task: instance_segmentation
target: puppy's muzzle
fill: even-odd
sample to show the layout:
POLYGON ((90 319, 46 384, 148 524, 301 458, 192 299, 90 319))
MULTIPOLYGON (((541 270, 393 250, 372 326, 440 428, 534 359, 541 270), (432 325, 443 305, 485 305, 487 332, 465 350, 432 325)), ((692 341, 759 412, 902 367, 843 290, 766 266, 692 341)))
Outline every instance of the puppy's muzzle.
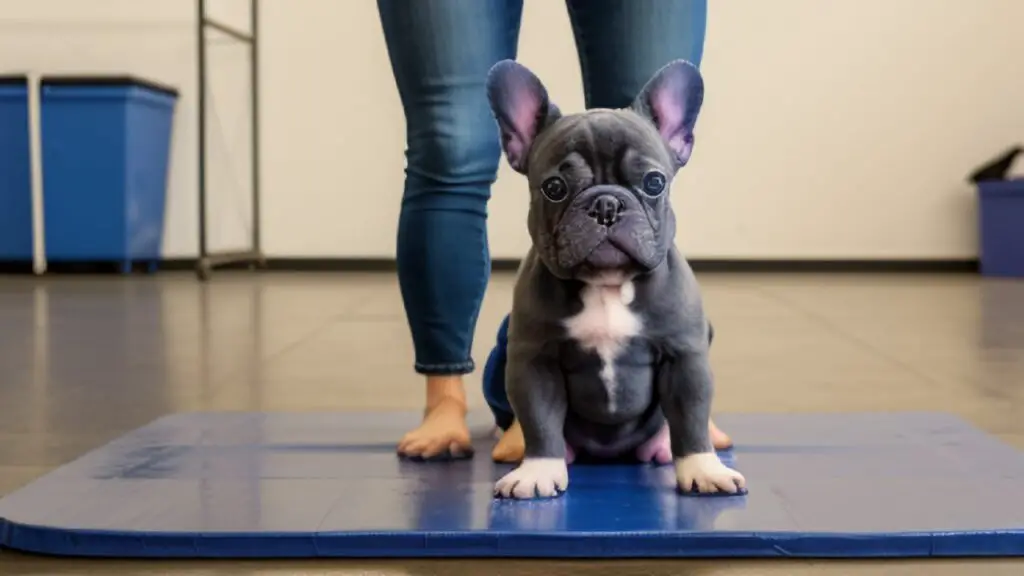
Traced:
POLYGON ((626 188, 613 185, 597 185, 583 191, 571 201, 563 216, 552 231, 556 248, 556 261, 560 269, 585 274, 595 270, 623 269, 632 268, 641 270, 653 268, 659 258, 658 242, 650 217, 637 196, 626 188))

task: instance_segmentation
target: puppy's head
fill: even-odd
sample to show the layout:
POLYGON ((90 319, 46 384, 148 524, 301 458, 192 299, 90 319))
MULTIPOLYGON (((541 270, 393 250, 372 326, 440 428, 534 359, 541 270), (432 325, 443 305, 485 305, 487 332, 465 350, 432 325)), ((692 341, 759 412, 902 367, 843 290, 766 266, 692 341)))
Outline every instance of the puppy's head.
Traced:
POLYGON ((550 100, 542 82, 523 65, 507 60, 493 66, 487 82, 489 101, 500 128, 503 149, 510 165, 528 178, 531 194, 528 228, 538 255, 556 277, 596 283, 617 283, 660 266, 675 239, 675 218, 668 198, 674 174, 689 161, 694 141, 693 129, 703 100, 703 80, 697 68, 686 61, 674 61, 655 73, 628 109, 597 109, 565 116, 550 100))

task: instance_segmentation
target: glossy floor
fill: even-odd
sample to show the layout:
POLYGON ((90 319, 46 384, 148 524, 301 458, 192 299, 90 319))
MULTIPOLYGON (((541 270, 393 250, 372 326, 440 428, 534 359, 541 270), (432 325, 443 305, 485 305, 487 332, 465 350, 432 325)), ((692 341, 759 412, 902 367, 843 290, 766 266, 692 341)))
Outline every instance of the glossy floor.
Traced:
MULTIPOLYGON (((203 286, 187 275, 132 279, 64 277, 41 280, 26 278, 0 279, 0 493, 8 492, 72 458, 164 413, 188 410, 317 410, 415 408, 422 401, 397 288, 392 275, 259 275, 225 273, 203 286)), ((984 281, 971 276, 700 275, 717 333, 713 357, 718 381, 717 411, 945 410, 955 412, 1016 446, 1024 447, 1024 282, 984 281)), ((160 563, 56 561, 0 552, 0 574, 558 574, 962 574, 1020 574, 1024 565, 1010 561, 812 562, 389 562, 160 563)), ((495 276, 479 322, 476 356, 481 363, 510 299, 511 275, 495 276)), ((478 373, 469 379, 473 404, 481 406, 478 373)))

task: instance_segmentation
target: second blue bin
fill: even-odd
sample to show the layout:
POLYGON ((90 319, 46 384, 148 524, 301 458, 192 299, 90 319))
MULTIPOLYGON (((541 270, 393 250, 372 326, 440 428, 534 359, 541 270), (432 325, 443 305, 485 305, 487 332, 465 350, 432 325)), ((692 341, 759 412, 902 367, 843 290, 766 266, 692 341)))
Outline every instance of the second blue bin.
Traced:
POLYGON ((1024 278, 1024 178, 1002 181, 979 182, 979 193, 980 263, 981 273, 986 276, 1013 278, 1024 278))
POLYGON ((0 261, 28 261, 32 259, 33 243, 31 197, 28 96, 27 81, 24 76, 0 77, 0 261))
POLYGON ((53 261, 117 261, 127 266, 136 261, 155 263, 160 259, 163 238, 166 188, 174 111, 178 95, 175 90, 132 77, 63 77, 43 79, 41 89, 45 232, 46 257, 53 261))

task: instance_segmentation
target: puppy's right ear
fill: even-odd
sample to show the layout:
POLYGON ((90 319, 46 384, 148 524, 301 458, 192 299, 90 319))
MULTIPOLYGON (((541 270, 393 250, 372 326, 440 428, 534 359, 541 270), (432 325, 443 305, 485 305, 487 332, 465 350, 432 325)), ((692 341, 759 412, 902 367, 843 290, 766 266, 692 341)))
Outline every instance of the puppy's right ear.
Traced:
POLYGON ((527 68, 511 60, 503 60, 492 67, 488 75, 487 84, 487 91, 489 102, 500 129, 502 146, 509 163, 516 171, 526 174, 527 170, 527 160, 530 149, 537 135, 551 122, 560 116, 559 108, 550 102, 545 88, 539 79, 527 68))

